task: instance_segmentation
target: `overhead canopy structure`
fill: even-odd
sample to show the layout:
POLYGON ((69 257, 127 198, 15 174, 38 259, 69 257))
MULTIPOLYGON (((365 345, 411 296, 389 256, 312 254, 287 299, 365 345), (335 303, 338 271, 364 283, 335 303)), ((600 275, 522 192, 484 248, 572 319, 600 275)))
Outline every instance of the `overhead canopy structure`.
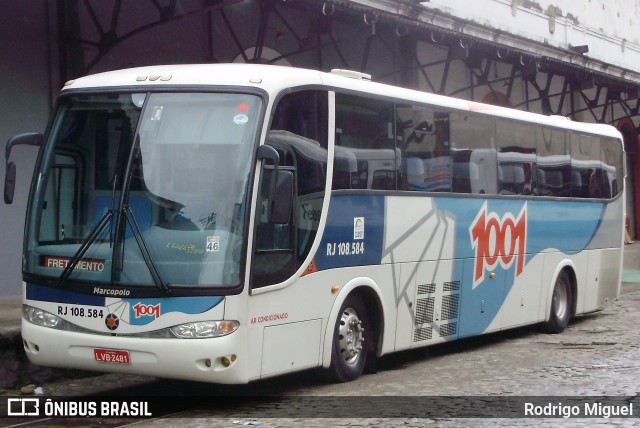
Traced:
MULTIPOLYGON (((99 71, 148 64, 197 62, 255 62, 281 64, 325 70, 336 68, 355 70, 371 74, 375 80, 462 98, 504 105, 540 113, 566 116, 579 121, 608 123, 618 127, 624 134, 630 168, 628 184, 640 183, 640 150, 637 136, 640 119, 640 50, 633 21, 621 11, 630 0, 623 0, 615 6, 600 0, 594 0, 587 5, 575 5, 563 12, 559 5, 571 0, 510 1, 417 0, 153 0, 132 2, 114 0, 105 2, 58 2, 57 7, 60 77, 64 79, 99 71), (596 26, 609 24, 609 35, 596 26)), ((640 193, 627 204, 640 214, 640 193)), ((640 217, 630 213, 633 228, 640 225, 640 217)))
POLYGON ((597 37, 557 7, 544 11, 532 2, 512 1, 510 7, 493 0, 474 2, 449 1, 381 0, 273 0, 259 1, 215 0, 126 2, 114 0, 109 2, 60 2, 58 6, 61 76, 67 78, 102 70, 154 63, 155 49, 161 49, 168 55, 159 62, 223 62, 234 61, 280 63, 319 69, 346 68, 369 72, 375 79, 465 98, 483 98, 487 90, 517 108, 570 116, 578 120, 615 123, 625 118, 637 119, 639 112, 640 73, 628 67, 640 63, 640 54, 633 43, 610 37, 612 46, 617 42, 626 54, 620 55, 603 42, 589 43, 597 37), (513 90, 519 90, 524 81, 524 93, 513 100, 513 90), (584 33, 582 39, 567 34, 581 29, 584 33), (451 70, 462 66, 465 72, 451 70))

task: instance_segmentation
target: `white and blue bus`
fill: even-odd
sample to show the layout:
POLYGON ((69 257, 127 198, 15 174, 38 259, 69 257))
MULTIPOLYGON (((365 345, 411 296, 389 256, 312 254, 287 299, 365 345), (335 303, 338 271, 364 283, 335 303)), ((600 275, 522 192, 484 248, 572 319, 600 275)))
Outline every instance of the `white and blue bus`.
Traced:
MULTIPOLYGON (((374 83, 364 74, 336 70, 332 73, 263 65, 218 64, 149 67, 102 73, 66 83, 45 134, 18 135, 7 143, 7 156, 16 144, 40 145, 26 219, 23 260, 23 340, 28 359, 39 365, 136 374, 220 383, 240 383, 321 366, 339 382, 356 379, 376 356, 530 324, 540 324, 554 334, 564 330, 574 315, 595 311, 619 297, 625 204, 622 137, 613 127, 539 115, 374 83)), ((16 165, 8 160, 4 200, 13 200, 16 165)))

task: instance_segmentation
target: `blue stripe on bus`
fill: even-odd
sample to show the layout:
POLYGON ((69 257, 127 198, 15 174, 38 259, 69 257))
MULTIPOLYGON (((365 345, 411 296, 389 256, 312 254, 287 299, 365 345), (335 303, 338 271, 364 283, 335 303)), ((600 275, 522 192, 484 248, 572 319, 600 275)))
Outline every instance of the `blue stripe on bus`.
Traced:
MULTIPOLYGON (((487 203, 487 212, 494 213, 502 219, 507 212, 515 216, 527 203, 527 262, 544 250, 555 249, 567 254, 575 254, 585 249, 593 238, 601 222, 606 205, 602 203, 590 203, 567 201, 518 201, 502 199, 491 200, 464 198, 434 198, 434 202, 440 211, 451 213, 455 217, 456 229, 455 258, 475 258, 469 233, 469 228, 483 205, 487 203)), ((380 264, 383 250, 385 200, 384 196, 358 195, 339 195, 332 198, 325 229, 321 243, 315 258, 317 270, 341 267, 375 264, 380 264), (337 246, 333 252, 335 243, 354 243, 361 242, 353 238, 354 227, 353 222, 354 217, 364 217, 365 221, 364 254, 349 254, 339 253, 337 246)))
MULTIPOLYGON (((133 307, 138 304, 151 308, 159 305, 158 315, 162 315, 170 312, 177 312, 190 315, 203 313, 215 307, 224 301, 224 297, 216 296, 211 297, 186 297, 164 298, 154 298, 138 299, 132 298, 120 299, 114 298, 114 301, 121 300, 128 303, 130 324, 135 325, 145 325, 157 319, 151 316, 154 312, 150 309, 136 317, 136 311, 133 307)), ((84 294, 26 283, 26 298, 29 300, 91 306, 106 307, 106 297, 84 294)))
POLYGON ((383 241, 385 201, 384 196, 362 195, 334 195, 331 200, 326 224, 321 243, 315 258, 316 266, 318 270, 330 269, 340 267, 366 265, 379 265, 381 261, 383 241), (364 218, 364 239, 354 239, 354 219, 360 217, 364 218))
MULTIPOLYGON (((474 280, 477 274, 476 256, 470 229, 484 207, 487 217, 497 218, 502 226, 506 217, 515 225, 519 214, 526 213, 526 240, 522 265, 522 270, 537 255, 544 251, 553 250, 569 255, 578 253, 587 248, 600 248, 616 245, 616 234, 597 236, 610 242, 593 242, 596 233, 602 225, 606 204, 593 202, 537 200, 456 198, 433 198, 436 210, 455 220, 452 280, 461 282, 460 296, 459 327, 456 335, 451 335, 449 339, 482 333, 494 321, 516 280, 517 261, 512 262, 507 268, 496 266, 490 272, 495 276, 489 280, 489 271, 479 282, 474 280)), ((315 256, 316 268, 320 270, 352 266, 380 265, 382 259, 384 240, 384 226, 395 220, 385 217, 386 197, 371 195, 336 195, 331 200, 324 233, 320 246, 315 256), (360 241, 354 239, 354 221, 355 217, 363 217, 365 222, 364 239, 364 252, 360 254, 340 254, 337 244, 352 244, 360 241)))
POLYGON ((72 304, 92 306, 105 306, 105 297, 78 293, 27 283, 26 286, 26 298, 30 300, 72 304))
MULTIPOLYGON (((483 332, 493 322, 515 282, 516 276, 516 262, 512 263, 507 269, 499 266, 492 271, 495 276, 490 279, 488 273, 482 281, 474 285, 475 254, 470 233, 470 228, 486 200, 468 199, 438 198, 435 203, 439 210, 449 212, 455 219, 455 241, 453 278, 461 278, 459 337, 469 336, 483 332)), ((508 213, 515 217, 526 206, 526 217, 527 233, 524 267, 538 254, 543 251, 553 249, 569 255, 582 251, 590 244, 602 221, 605 204, 564 201, 516 201, 503 199, 487 200, 486 212, 495 214, 502 219, 508 213)))
POLYGON ((602 220, 605 207, 605 203, 591 203, 567 201, 515 201, 503 199, 488 200, 470 199, 438 198, 434 201, 439 210, 454 214, 456 226, 456 258, 463 258, 475 257, 469 233, 469 228, 486 200, 487 212, 496 213, 498 217, 503 218, 508 212, 515 216, 527 204, 527 243, 526 250, 528 261, 540 252, 549 249, 556 249, 566 254, 575 254, 585 249, 593 238, 602 220))
POLYGON ((170 312, 177 312, 190 315, 203 313, 215 307, 223 301, 224 297, 175 297, 173 298, 152 298, 140 299, 124 298, 123 301, 129 304, 129 320, 131 325, 146 325, 154 321, 158 317, 166 314, 170 312), (157 312, 153 309, 157 307, 157 312), (144 306, 144 309, 139 309, 144 306))

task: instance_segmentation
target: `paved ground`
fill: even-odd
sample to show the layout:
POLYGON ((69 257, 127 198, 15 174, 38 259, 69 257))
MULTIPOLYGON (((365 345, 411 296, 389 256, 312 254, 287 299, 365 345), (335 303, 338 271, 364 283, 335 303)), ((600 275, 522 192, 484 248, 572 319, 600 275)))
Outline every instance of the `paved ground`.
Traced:
POLYGON ((5 297, 0 299, 0 334, 7 334, 20 326, 21 310, 21 297, 5 297))

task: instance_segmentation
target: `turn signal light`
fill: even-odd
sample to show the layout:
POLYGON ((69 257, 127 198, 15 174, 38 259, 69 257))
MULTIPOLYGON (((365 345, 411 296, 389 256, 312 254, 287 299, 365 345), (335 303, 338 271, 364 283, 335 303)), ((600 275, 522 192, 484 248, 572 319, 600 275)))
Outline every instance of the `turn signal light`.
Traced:
POLYGON ((235 354, 233 354, 229 356, 225 356, 221 358, 221 362, 224 367, 228 367, 232 365, 236 361, 237 357, 235 354))
POLYGON ((177 337, 189 339, 194 338, 192 339, 219 337, 232 333, 239 327, 239 321, 225 321, 206 321, 183 324, 171 327, 171 332, 177 337))

